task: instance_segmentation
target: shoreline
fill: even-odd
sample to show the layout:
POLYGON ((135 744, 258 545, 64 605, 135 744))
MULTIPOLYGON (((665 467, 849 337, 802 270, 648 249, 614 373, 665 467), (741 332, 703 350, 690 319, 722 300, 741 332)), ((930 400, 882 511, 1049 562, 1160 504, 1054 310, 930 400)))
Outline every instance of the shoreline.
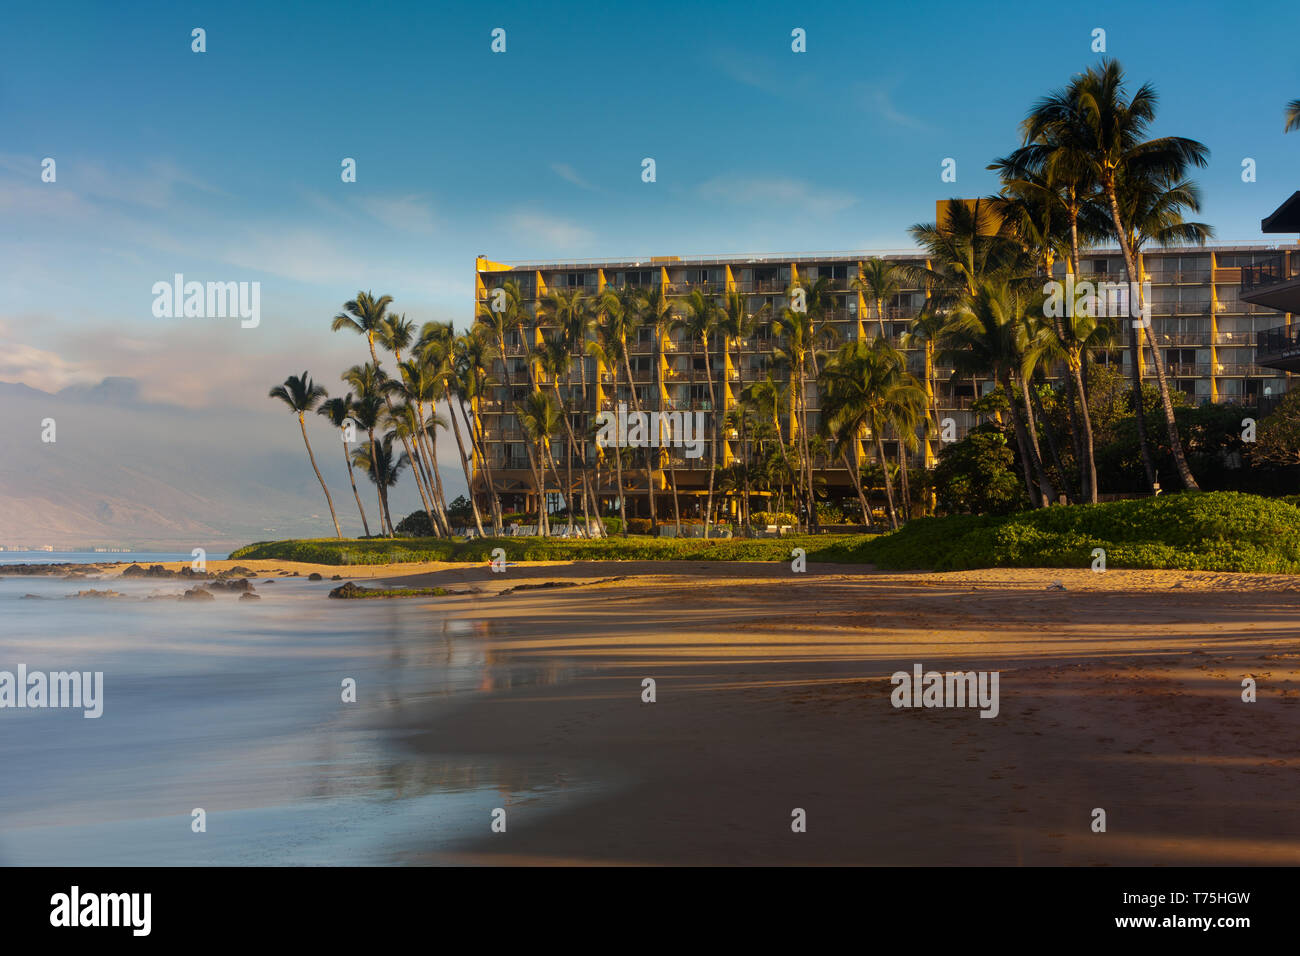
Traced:
MULTIPOLYGON (((454 698, 406 706, 379 724, 393 743, 423 764, 528 766, 536 779, 559 781, 558 790, 509 797, 484 793, 481 834, 413 844, 394 862, 421 864, 1279 865, 1300 863, 1300 652, 1300 576, 1220 572, 1005 568, 954 572, 883 572, 868 566, 811 564, 803 575, 774 562, 515 562, 502 574, 481 563, 332 566, 262 560, 208 562, 210 573, 249 569, 253 581, 320 574, 394 589, 441 588, 464 593, 402 598, 405 607, 442 629, 454 652, 482 662, 477 690, 454 698), (975 708, 893 708, 890 676, 919 664, 927 670, 976 669, 1000 673, 999 716, 983 720, 975 708), (500 806, 509 814, 507 833, 490 833, 489 813, 500 806), (1257 702, 1240 700, 1246 676, 1258 682, 1257 702), (1095 808, 1108 812, 1108 832, 1090 830, 1095 808), (807 812, 807 833, 790 831, 795 808, 807 812), (642 702, 644 679, 655 680, 655 703, 642 702)), ((129 565, 92 566, 104 581, 129 565)))

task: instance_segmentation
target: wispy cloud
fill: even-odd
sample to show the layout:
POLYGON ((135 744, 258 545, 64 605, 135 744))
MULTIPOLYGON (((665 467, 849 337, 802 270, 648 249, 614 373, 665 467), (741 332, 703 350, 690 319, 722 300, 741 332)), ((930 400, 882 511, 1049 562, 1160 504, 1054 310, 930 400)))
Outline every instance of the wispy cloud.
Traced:
POLYGON ((707 180, 697 188, 701 198, 740 206, 755 205, 793 210, 801 209, 815 215, 830 215, 846 209, 858 202, 856 197, 843 193, 820 189, 802 180, 778 177, 740 177, 723 175, 707 180))
POLYGON ((569 248, 590 240, 593 236, 590 231, 572 221, 531 211, 518 211, 509 218, 508 228, 526 237, 548 246, 569 248))
POLYGON ((857 84, 855 90, 856 99, 864 110, 883 119, 892 124, 910 129, 931 129, 930 125, 919 119, 903 112, 895 106, 892 96, 892 85, 888 86, 877 84, 857 84))
POLYGON ((585 180, 570 164, 554 162, 550 164, 551 170, 566 181, 583 189, 597 192, 598 187, 585 180))

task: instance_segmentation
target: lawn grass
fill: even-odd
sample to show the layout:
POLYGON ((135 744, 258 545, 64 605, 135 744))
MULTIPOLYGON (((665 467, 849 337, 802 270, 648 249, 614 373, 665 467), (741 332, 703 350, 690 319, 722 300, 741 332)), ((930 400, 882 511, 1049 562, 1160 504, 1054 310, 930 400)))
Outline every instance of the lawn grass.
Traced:
POLYGON ((914 520, 897 532, 881 536, 828 534, 779 538, 706 540, 636 537, 596 540, 514 538, 450 541, 428 538, 350 540, 322 539, 261 542, 234 551, 230 559, 268 559, 338 565, 354 565, 432 561, 487 562, 495 548, 502 548, 509 561, 638 560, 790 562, 793 548, 804 548, 808 562, 874 564, 884 569, 951 570, 997 567, 1091 567, 1095 548, 1105 550, 1107 568, 1153 568, 1251 572, 1300 573, 1300 508, 1286 499, 1272 499, 1232 492, 1174 494, 1145 499, 1044 509, 1003 516, 958 515, 914 520))

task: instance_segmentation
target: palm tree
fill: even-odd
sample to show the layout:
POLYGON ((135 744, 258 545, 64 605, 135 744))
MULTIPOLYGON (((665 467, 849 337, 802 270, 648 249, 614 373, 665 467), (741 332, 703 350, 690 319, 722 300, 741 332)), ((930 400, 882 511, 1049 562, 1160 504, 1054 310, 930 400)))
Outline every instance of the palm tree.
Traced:
MULTIPOLYGON (((451 322, 427 322, 422 326, 417 347, 418 362, 434 380, 428 394, 436 415, 437 402, 441 399, 447 404, 449 418, 457 447, 458 457, 466 483, 476 530, 480 537, 484 536, 481 513, 472 489, 472 478, 456 407, 464 414, 464 408, 457 391, 460 379, 457 363, 457 337, 451 322)), ((436 426, 429 434, 431 460, 436 461, 436 426)), ((423 401, 419 408, 423 416, 423 401)))
MULTIPOLYGON (((389 320, 387 309, 392 302, 392 297, 386 295, 376 298, 369 292, 358 292, 356 298, 345 303, 342 311, 337 314, 331 324, 331 331, 348 329, 365 336, 374 367, 381 368, 375 345, 376 337, 383 343, 399 342, 408 329, 404 317, 395 322, 389 320)), ((418 467, 411 470, 426 513, 433 529, 437 532, 441 526, 435 515, 435 510, 425 486, 418 467)), ((408 459, 414 463, 417 459, 405 434, 398 433, 408 459)), ((384 392, 383 397, 391 417, 395 414, 388 392, 384 392)))
POLYGON ((550 394, 537 391, 530 394, 519 406, 519 416, 521 427, 525 434, 536 447, 539 462, 537 478, 539 493, 539 531, 545 535, 549 535, 549 523, 546 511, 546 468, 549 464, 557 486, 562 485, 550 451, 550 439, 561 431, 562 408, 550 394))
POLYGON ((388 502, 388 489, 396 484, 402 468, 410 462, 404 454, 394 461, 392 444, 394 435, 390 432, 374 445, 360 445, 352 452, 354 463, 365 471, 378 490, 383 511, 388 517, 390 533, 395 533, 388 502))
POLYGON ((326 418, 336 427, 340 429, 344 454, 350 481, 362 522, 365 536, 370 537, 367 519, 356 486, 351 457, 347 444, 348 424, 352 417, 353 405, 351 391, 343 398, 331 398, 323 402, 316 412, 326 418))
POLYGON ((678 324, 692 344, 692 365, 695 357, 695 344, 699 342, 704 358, 704 368, 709 400, 709 418, 711 425, 709 480, 705 510, 704 538, 710 537, 718 453, 719 410, 713 383, 710 337, 719 327, 721 319, 721 311, 714 297, 708 297, 698 288, 691 291, 684 304, 685 315, 678 324))
POLYGON ((902 287, 902 274, 895 263, 873 257, 864 261, 858 277, 853 280, 854 287, 864 293, 876 307, 879 333, 879 337, 888 338, 884 323, 884 302, 899 293, 902 287))
MULTIPOLYGON (((476 403, 487 394, 489 374, 496 357, 495 349, 489 332, 484 325, 475 325, 466 333, 456 338, 453 344, 453 376, 449 381, 449 399, 453 423, 458 409, 464 417, 472 448, 482 465, 491 509, 494 535, 501 536, 503 526, 501 506, 492 471, 492 465, 481 436, 477 414, 470 414, 477 409, 476 403)), ((474 495, 472 479, 467 476, 470 497, 474 495)))
MULTIPOLYGON (((379 418, 383 400, 379 395, 385 377, 383 372, 370 363, 353 366, 340 377, 357 391, 358 396, 354 403, 352 418, 368 435, 372 458, 379 458, 375 434, 375 430, 379 425, 379 418)), ((384 534, 384 524, 388 524, 390 535, 392 531, 391 522, 386 522, 386 511, 382 499, 379 501, 380 521, 380 533, 384 534)))
POLYGON ((932 438, 940 430, 935 384, 935 364, 936 350, 942 341, 949 321, 947 315, 935 307, 934 299, 928 299, 909 324, 908 330, 903 337, 902 343, 905 348, 922 348, 924 352, 924 367, 923 384, 927 395, 926 412, 926 445, 924 463, 927 468, 933 464, 932 438))
MULTIPOLYGON (((599 319, 604 315, 602 306, 591 326, 595 336, 586 342, 585 350, 596 362, 598 368, 608 369, 613 378, 616 405, 620 371, 627 356, 622 328, 599 319)), ((616 435, 613 450, 615 465, 615 477, 619 500, 619 515, 621 523, 621 536, 626 538, 628 534, 627 522, 628 518, 624 483, 622 475, 623 456, 622 435, 618 433, 618 418, 615 414, 616 435)))
POLYGON ((1285 112, 1286 123, 1285 123, 1284 132, 1288 133, 1295 130, 1300 129, 1300 99, 1296 99, 1288 102, 1285 112))
MULTIPOLYGON (((1065 92, 1054 95, 1038 109, 1044 123, 1070 123, 1091 161, 1091 169, 1105 199, 1113 230, 1123 253, 1130 286, 1136 293, 1139 314, 1142 310, 1141 271, 1131 239, 1134 224, 1125 222, 1119 193, 1126 188, 1136 194, 1167 189, 1182 182, 1189 166, 1205 167, 1208 162, 1208 148, 1196 141, 1180 137, 1144 138, 1154 120, 1157 97, 1151 84, 1144 84, 1127 100, 1123 72, 1118 62, 1110 60, 1075 77, 1065 92)), ((1188 490, 1199 489, 1185 458, 1177 428, 1162 356, 1149 323, 1141 323, 1152 356, 1170 447, 1181 481, 1188 490)), ((1131 357, 1139 375, 1141 362, 1135 327, 1130 339, 1131 357)), ((1135 381, 1135 392, 1140 390, 1140 380, 1135 381)))
POLYGON ((955 311, 949 334, 948 355, 960 371, 989 373, 1005 390, 1021 455, 1026 487, 1031 499, 1043 507, 1050 505, 1055 493, 1030 440, 1021 409, 1014 396, 1013 379, 1019 380, 1023 389, 1022 371, 1027 343, 1024 337, 1024 320, 1031 313, 1035 302, 1006 279, 984 279, 978 284, 974 296, 955 311))
MULTIPOLYGON (((870 431, 884 479, 888 512, 892 528, 896 530, 899 524, 883 443, 883 434, 886 427, 918 418, 923 411, 926 399, 924 388, 907 369, 905 357, 890 345, 885 338, 878 337, 870 345, 861 340, 845 343, 826 365, 822 378, 824 386, 823 411, 830 431, 841 442, 856 442, 856 437, 864 430, 870 431)), ((865 519, 870 520, 859 478, 851 468, 864 510, 865 519)))
POLYGON ((305 427, 305 414, 315 409, 319 402, 327 396, 326 389, 312 382, 308 374, 305 370, 301 377, 289 376, 282 385, 273 387, 269 392, 268 397, 282 400, 297 416, 305 445, 314 471, 325 495, 336 531, 336 537, 341 538, 341 532, 330 494, 316 464, 305 427))
MULTIPOLYGON (((721 311, 719 328, 722 334, 724 366, 731 365, 728 341, 736 345, 736 360, 733 366, 738 388, 738 394, 743 394, 745 386, 742 364, 740 360, 741 343, 753 334, 763 317, 770 315, 770 305, 766 302, 754 313, 749 313, 746 298, 741 292, 731 291, 726 294, 721 311)), ((741 461, 748 461, 748 452, 745 446, 748 438, 744 415, 730 419, 737 425, 742 447, 741 461)), ((747 537, 750 532, 748 521, 749 499, 749 490, 746 484, 743 493, 745 518, 741 525, 741 533, 747 537)), ((725 375, 723 394, 728 396, 727 406, 731 404, 729 375, 725 375)), ((747 467, 736 472, 734 477, 748 481, 750 473, 747 467)), ((724 410, 724 430, 729 434, 732 429, 727 427, 728 412, 724 410)))
MULTIPOLYGON (((618 343, 617 352, 622 355, 623 367, 627 377, 634 412, 640 415, 642 410, 635 379, 630 364, 628 340, 638 332, 641 324, 641 298, 637 289, 631 286, 625 286, 616 290, 607 288, 600 301, 599 310, 618 343)), ((647 475, 648 504, 652 529, 657 521, 654 469, 648 449, 643 449, 647 475)))
MULTIPOLYGON (((652 329, 654 345, 654 364, 657 390, 657 402, 660 412, 664 410, 666 393, 665 372, 666 363, 665 346, 671 329, 677 322, 673 312, 673 304, 667 297, 664 283, 658 283, 641 300, 643 325, 652 329)), ((667 470, 672 497, 676 536, 681 538, 681 524, 678 493, 674 467, 670 456, 667 470)), ((657 467, 661 464, 663 435, 656 436, 653 449, 650 453, 657 467)), ((662 419, 658 429, 662 432, 662 419)))
MULTIPOLYGON (((572 535, 574 512, 573 491, 574 487, 572 469, 574 460, 578 453, 576 440, 560 388, 560 383, 572 361, 571 353, 562 329, 547 337, 544 333, 542 344, 534 349, 533 362, 540 373, 539 378, 551 383, 555 400, 561 412, 560 417, 566 437, 566 477, 563 489, 563 495, 566 505, 567 532, 572 535)), ((580 481, 582 485, 582 507, 588 527, 591 521, 588 511, 587 482, 584 468, 580 468, 580 481)))
POLYGON ((804 493, 803 505, 807 515, 807 526, 810 530, 816 526, 815 504, 812 487, 811 457, 808 452, 808 414, 806 398, 807 368, 808 354, 813 351, 812 336, 812 321, 808 313, 786 308, 772 324, 774 332, 781 337, 781 343, 773 348, 774 357, 788 364, 791 372, 790 405, 790 417, 792 436, 798 443, 801 454, 801 483, 804 493))

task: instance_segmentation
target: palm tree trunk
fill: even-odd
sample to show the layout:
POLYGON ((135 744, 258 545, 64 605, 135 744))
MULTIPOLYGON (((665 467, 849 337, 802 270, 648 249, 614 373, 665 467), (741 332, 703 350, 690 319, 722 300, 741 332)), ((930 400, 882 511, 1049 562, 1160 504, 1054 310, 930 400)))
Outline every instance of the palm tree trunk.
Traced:
POLYGON ((844 443, 841 443, 840 452, 848 470, 862 509, 864 525, 870 529, 873 525, 869 504, 863 490, 861 479, 861 473, 860 468, 856 460, 857 456, 856 451, 851 460, 844 443))
POLYGON ((473 493, 470 464, 466 456, 462 437, 454 405, 461 404, 459 397, 449 390, 446 399, 448 405, 449 417, 451 421, 458 450, 458 455, 467 484, 467 495, 470 500, 476 528, 480 538, 485 536, 479 509, 473 493))
POLYGON ((1149 444, 1142 386, 1143 376, 1143 366, 1142 351, 1138 337, 1137 329, 1131 325, 1129 332, 1129 346, 1131 361, 1131 373, 1133 389, 1132 403, 1136 421, 1140 451, 1149 492, 1155 493, 1156 475, 1149 444))
POLYGON ((391 537, 393 533, 389 522, 388 532, 385 532, 386 514, 383 491, 380 485, 374 463, 378 462, 377 442, 375 438, 373 428, 367 430, 371 449, 372 476, 376 486, 376 491, 379 509, 380 529, 381 535, 386 533, 391 537))
POLYGON ((1038 420, 1042 422, 1042 428, 1052 460, 1062 484, 1061 491, 1067 494, 1067 499, 1073 503, 1073 496, 1068 493, 1069 484, 1068 477, 1062 462, 1054 429, 1036 392, 1031 390, 1030 395, 1033 400, 1038 420))
MULTIPOLYGON (((1144 336, 1151 351, 1171 450, 1180 479, 1187 490, 1200 490, 1192 474, 1186 460, 1172 405, 1162 357, 1149 322, 1143 322, 1144 336)), ((1143 307, 1140 276, 1133 250, 1123 229, 1114 182, 1107 182, 1106 189, 1113 223, 1116 229, 1124 256, 1131 289, 1137 300, 1139 315, 1143 313, 1143 307)))
POLYGON ((1003 387, 1008 399, 1014 430, 1021 459, 1023 475, 1030 502, 1036 507, 1042 507, 1041 492, 1034 480, 1032 463, 1025 428, 1010 380, 1010 370, 1003 370, 1001 377, 1003 387))
POLYGON ((1030 451, 1033 459, 1034 471, 1038 478, 1040 493, 1046 506, 1050 506, 1056 499, 1056 492, 1047 474, 1043 463, 1031 397, 1027 377, 1020 373, 1016 378, 1020 386, 1022 400, 1024 404, 1030 451))
POLYGON ((910 521, 912 516, 912 501, 910 493, 908 474, 908 452, 900 433, 899 440, 899 455, 900 485, 903 522, 910 521))
MULTIPOLYGON (((662 417, 664 397, 666 386, 663 380, 663 360, 661 339, 656 328, 656 356, 657 402, 660 406, 661 420, 656 430, 661 433, 657 435, 655 458, 659 459, 662 449, 662 417)), ((681 539, 681 525, 678 494, 674 468, 671 451, 668 455, 668 473, 673 504, 675 534, 677 538, 681 539)))
MULTIPOLYGON (((642 458, 646 466, 648 501, 652 535, 657 523, 657 513, 654 483, 654 466, 648 448, 642 448, 642 458)), ((639 398, 629 359, 625 347, 623 358, 626 371, 628 376, 634 412, 640 417, 641 411, 639 398)))
POLYGON ((878 459, 881 467, 886 494, 887 508, 892 530, 897 530, 899 526, 895 505, 891 479, 889 475, 884 450, 883 441, 880 435, 880 430, 873 421, 871 428, 878 459))
POLYGON ((351 459, 346 442, 343 442, 343 448, 350 481, 363 525, 364 533, 367 538, 370 537, 367 520, 359 495, 355 481, 354 473, 351 459))
POLYGON ((327 500, 332 520, 336 530, 336 537, 342 539, 341 531, 330 494, 320 473, 314 458, 314 454, 310 445, 305 428, 305 421, 302 412, 298 412, 298 417, 302 433, 312 466, 327 500))
POLYGON ((710 445, 710 467, 703 534, 706 540, 710 537, 717 463, 719 419, 711 367, 711 357, 709 353, 708 335, 706 331, 702 337, 704 354, 706 383, 708 389, 712 430, 710 445))

